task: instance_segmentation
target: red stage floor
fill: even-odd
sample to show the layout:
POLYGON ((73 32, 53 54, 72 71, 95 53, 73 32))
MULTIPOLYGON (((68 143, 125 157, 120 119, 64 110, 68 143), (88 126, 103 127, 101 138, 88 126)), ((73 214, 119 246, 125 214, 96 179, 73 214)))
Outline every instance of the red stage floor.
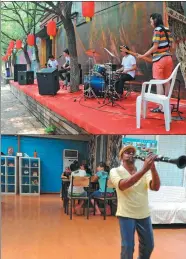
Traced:
MULTIPOLYGON (((56 96, 41 96, 38 92, 38 87, 36 83, 33 85, 20 85, 16 82, 10 80, 10 84, 22 91, 27 95, 33 98, 42 105, 47 107, 58 114, 92 134, 168 134, 186 134, 186 120, 182 121, 172 121, 170 132, 166 132, 164 122, 164 114, 156 114, 148 111, 146 119, 141 119, 141 129, 136 129, 136 101, 137 93, 133 93, 125 99, 118 102, 124 109, 117 107, 113 107, 110 105, 99 108, 102 104, 103 100, 102 98, 99 99, 100 103, 99 105, 96 99, 91 99, 84 101, 84 97, 80 98, 82 91, 75 93, 70 93, 66 90, 60 89, 56 96)), ((186 100, 180 102, 180 109, 183 113, 182 116, 186 118, 186 100)), ((149 109, 154 107, 157 105, 149 103, 149 109)), ((173 113, 172 116, 178 116, 177 113, 173 113)), ((171 103, 176 102, 173 99, 171 103)))

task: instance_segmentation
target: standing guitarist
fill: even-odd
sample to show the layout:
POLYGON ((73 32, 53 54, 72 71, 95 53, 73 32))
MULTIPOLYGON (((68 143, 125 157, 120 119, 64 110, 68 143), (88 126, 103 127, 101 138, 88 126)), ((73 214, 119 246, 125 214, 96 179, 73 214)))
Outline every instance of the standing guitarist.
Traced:
POLYGON ((125 81, 130 81, 135 79, 136 61, 136 59, 126 51, 130 49, 126 46, 122 46, 123 48, 122 50, 120 47, 120 50, 123 56, 122 63, 121 62, 122 68, 119 69, 115 71, 118 73, 122 73, 121 74, 118 85, 116 83, 115 89, 117 93, 121 95, 123 94, 123 90, 125 81))

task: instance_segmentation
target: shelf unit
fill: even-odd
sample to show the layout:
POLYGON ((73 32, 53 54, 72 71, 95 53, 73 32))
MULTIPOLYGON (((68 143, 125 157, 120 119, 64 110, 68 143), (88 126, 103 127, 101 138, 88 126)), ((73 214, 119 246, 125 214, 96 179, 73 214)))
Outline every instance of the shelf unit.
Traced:
POLYGON ((19 160, 19 189, 20 195, 40 195, 40 158, 30 157, 20 157, 19 160))
POLYGON ((1 193, 4 194, 16 194, 17 190, 17 161, 15 156, 3 156, 2 154, 1 159, 1 193))

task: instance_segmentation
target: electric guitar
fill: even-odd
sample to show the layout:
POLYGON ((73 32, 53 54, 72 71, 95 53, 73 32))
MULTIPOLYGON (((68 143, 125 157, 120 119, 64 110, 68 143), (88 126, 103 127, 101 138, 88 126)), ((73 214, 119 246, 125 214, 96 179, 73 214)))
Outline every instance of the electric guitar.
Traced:
MULTIPOLYGON (((120 50, 123 51, 125 51, 130 54, 138 58, 138 53, 136 53, 126 49, 124 46, 120 46, 120 50)), ((142 59, 150 63, 152 63, 152 59, 147 57, 144 57, 139 59, 142 59)))

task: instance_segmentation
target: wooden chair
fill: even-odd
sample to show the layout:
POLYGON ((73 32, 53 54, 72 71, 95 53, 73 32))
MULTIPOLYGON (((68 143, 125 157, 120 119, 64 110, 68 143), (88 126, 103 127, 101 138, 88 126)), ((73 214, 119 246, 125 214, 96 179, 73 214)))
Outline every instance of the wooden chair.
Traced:
POLYGON ((66 206, 67 206, 67 213, 68 215, 69 207, 69 200, 70 202, 70 218, 72 221, 72 210, 73 202, 75 202, 75 200, 82 200, 87 201, 87 219, 89 219, 89 214, 90 200, 89 196, 90 192, 90 177, 72 176, 70 179, 71 184, 71 188, 70 195, 68 195, 68 198, 66 206), (87 188, 87 197, 76 196, 74 195, 73 197, 73 187, 82 187, 87 188))
MULTIPOLYGON (((117 201, 117 197, 115 192, 114 195, 115 196, 108 197, 107 194, 107 188, 111 188, 115 189, 115 188, 110 179, 108 177, 106 178, 105 189, 103 197, 98 198, 98 197, 93 198, 94 200, 94 201, 96 200, 105 202, 104 203, 104 211, 103 215, 104 217, 104 221, 106 218, 106 206, 107 202, 110 203, 111 211, 111 215, 113 215, 113 201, 117 201)), ((95 214, 95 202, 94 203, 94 216, 95 214)))

